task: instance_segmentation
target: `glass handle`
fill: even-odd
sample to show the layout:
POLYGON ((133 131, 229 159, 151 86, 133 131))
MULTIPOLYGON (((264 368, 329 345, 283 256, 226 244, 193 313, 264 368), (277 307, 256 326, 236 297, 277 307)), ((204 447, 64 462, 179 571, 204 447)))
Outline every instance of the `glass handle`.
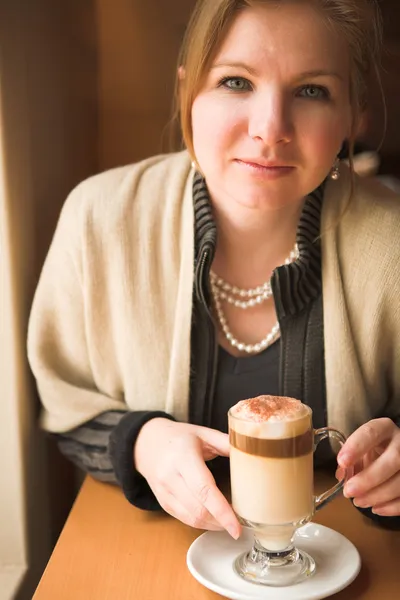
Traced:
MULTIPOLYGON (((325 492, 314 498, 316 512, 337 496, 344 486, 346 479, 346 471, 344 477, 336 484, 325 492)), ((346 441, 345 436, 337 430, 329 427, 317 429, 314 432, 314 451, 315 451, 320 442, 327 438, 331 438, 337 440, 342 447, 346 441)))

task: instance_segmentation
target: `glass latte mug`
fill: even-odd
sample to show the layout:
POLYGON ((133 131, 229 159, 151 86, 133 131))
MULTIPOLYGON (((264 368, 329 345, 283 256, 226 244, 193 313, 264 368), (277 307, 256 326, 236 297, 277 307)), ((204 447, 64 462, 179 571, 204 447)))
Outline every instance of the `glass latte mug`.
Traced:
MULTIPOLYGON (((241 524, 253 532, 254 538, 253 548, 236 558, 234 568, 241 577, 256 583, 272 586, 286 586, 300 582, 314 573, 316 566, 312 557, 294 546, 295 531, 311 520, 315 512, 321 508, 343 488, 345 479, 339 482, 329 490, 319 496, 314 496, 313 479, 313 454, 318 444, 328 437, 337 440, 341 446, 345 441, 344 435, 333 428, 313 429, 311 408, 292 399, 273 397, 273 402, 286 401, 297 403, 301 410, 287 418, 283 417, 260 420, 244 412, 235 414, 235 406, 228 413, 229 427, 232 506, 241 524)), ((255 402, 258 398, 243 402, 255 402)))

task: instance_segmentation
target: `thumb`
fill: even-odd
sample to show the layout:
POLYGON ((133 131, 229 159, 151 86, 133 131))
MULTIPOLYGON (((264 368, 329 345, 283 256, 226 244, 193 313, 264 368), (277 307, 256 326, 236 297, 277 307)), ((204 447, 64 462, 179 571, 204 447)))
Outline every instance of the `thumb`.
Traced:
POLYGON ((229 440, 229 435, 217 430, 209 428, 198 426, 196 433, 199 438, 208 449, 215 455, 225 456, 229 456, 230 451, 229 440))

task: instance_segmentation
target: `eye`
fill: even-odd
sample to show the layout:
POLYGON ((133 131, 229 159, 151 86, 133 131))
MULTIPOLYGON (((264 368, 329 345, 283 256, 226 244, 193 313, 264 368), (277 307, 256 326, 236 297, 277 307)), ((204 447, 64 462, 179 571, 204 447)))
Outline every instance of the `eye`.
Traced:
POLYGON ((248 91, 252 89, 250 82, 246 79, 242 77, 225 77, 219 82, 218 87, 223 87, 230 90, 239 92, 248 91))
POLYGON ((325 100, 329 99, 330 95, 328 90, 324 87, 315 85, 308 85, 301 88, 300 92, 300 96, 310 99, 315 100, 325 100))

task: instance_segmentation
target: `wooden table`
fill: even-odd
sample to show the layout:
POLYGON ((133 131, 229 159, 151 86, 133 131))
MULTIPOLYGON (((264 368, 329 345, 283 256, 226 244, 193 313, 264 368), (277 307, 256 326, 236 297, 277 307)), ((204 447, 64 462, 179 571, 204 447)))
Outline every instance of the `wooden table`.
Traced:
MULTIPOLYGON (((201 532, 192 529, 165 515, 140 511, 131 506, 117 487, 97 482, 87 476, 34 596, 34 600, 214 600, 222 597, 201 586, 191 575, 186 566, 186 553, 191 543, 201 532)), ((351 586, 332 597, 336 600, 394 600, 400 596, 400 532, 383 530, 366 519, 344 498, 340 497, 317 514, 314 520, 342 533, 356 545, 362 557, 362 570, 351 586)), ((319 477, 318 488, 324 489, 332 483, 331 477, 324 475, 319 477)))

